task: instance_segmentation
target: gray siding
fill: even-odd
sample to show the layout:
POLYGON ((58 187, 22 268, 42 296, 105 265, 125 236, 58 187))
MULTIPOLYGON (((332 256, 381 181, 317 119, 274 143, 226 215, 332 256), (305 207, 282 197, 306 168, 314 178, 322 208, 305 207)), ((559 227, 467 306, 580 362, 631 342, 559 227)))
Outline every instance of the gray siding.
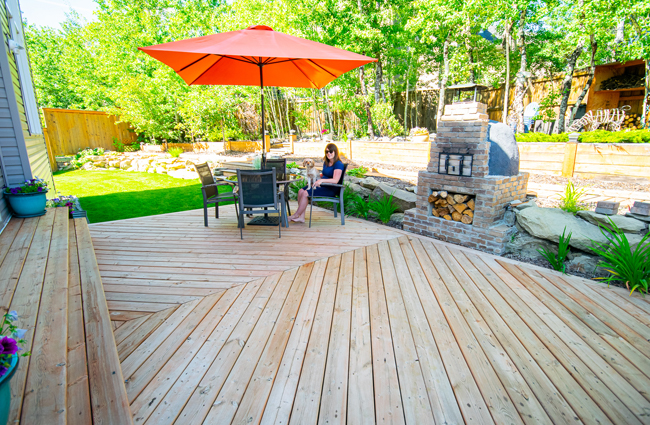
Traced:
MULTIPOLYGON (((2 158, 2 163, 0 165, 3 169, 6 180, 5 184, 9 186, 18 185, 28 178, 25 174, 24 159, 26 152, 23 154, 19 146, 19 141, 24 144, 22 134, 16 134, 16 123, 12 117, 18 114, 18 109, 14 103, 13 115, 11 109, 11 103, 15 98, 15 92, 11 92, 7 93, 5 81, 6 77, 11 75, 7 68, 8 62, 5 49, 0 49, 0 65, 2 69, 0 73, 0 117, 10 117, 8 118, 0 118, 0 154, 2 158)), ((9 86, 13 89, 12 85, 9 86)))

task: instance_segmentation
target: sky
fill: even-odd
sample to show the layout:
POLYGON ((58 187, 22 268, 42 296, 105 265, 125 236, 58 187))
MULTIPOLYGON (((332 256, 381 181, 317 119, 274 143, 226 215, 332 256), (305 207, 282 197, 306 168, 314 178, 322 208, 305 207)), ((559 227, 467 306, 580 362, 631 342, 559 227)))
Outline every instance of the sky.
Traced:
POLYGON ((97 9, 96 3, 91 0, 19 0, 23 18, 29 24, 34 24, 38 26, 49 26, 55 28, 60 28, 60 23, 66 19, 66 13, 75 10, 89 21, 94 20, 93 11, 97 9))

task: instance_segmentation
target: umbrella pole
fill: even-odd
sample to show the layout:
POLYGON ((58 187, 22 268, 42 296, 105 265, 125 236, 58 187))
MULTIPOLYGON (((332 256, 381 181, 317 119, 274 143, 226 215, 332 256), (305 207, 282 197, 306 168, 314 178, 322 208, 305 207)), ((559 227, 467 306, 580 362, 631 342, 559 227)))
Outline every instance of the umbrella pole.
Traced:
POLYGON ((265 119, 264 98, 264 94, 263 87, 264 89, 263 80, 263 64, 259 63, 260 77, 260 84, 261 106, 261 112, 262 134, 262 164, 265 164, 266 158, 266 150, 265 145, 266 141, 265 134, 265 119))

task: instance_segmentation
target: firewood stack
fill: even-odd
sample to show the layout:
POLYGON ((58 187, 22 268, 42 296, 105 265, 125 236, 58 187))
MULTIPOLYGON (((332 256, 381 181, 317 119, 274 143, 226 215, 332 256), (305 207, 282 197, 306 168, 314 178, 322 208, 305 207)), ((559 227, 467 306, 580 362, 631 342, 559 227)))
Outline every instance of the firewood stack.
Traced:
POLYGON ((474 199, 468 195, 456 194, 450 194, 446 191, 435 191, 429 196, 428 200, 432 205, 432 212, 433 216, 455 221, 462 222, 466 224, 471 224, 473 220, 475 206, 474 199))

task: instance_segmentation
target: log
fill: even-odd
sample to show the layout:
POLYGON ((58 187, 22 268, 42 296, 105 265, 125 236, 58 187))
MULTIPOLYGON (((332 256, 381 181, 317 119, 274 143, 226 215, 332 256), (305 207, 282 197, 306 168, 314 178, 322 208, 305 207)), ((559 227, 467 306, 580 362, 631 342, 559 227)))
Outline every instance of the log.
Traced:
POLYGON ((455 221, 461 221, 462 215, 460 212, 456 211, 455 210, 452 214, 452 219, 455 221))
POLYGON ((434 196, 433 194, 428 197, 428 202, 433 203, 438 200, 437 196, 434 196))
POLYGON ((454 206, 452 205, 448 205, 447 208, 450 214, 454 212, 455 212, 454 206))
POLYGON ((446 198, 447 202, 452 205, 456 203, 456 202, 452 196, 450 195, 449 194, 446 198))
POLYGON ((448 204, 446 200, 442 199, 441 199, 435 202, 435 204, 436 206, 441 207, 446 207, 448 204))
POLYGON ((467 195, 455 194, 453 197, 457 204, 458 203, 463 203, 467 200, 469 196, 467 195))
POLYGON ((463 222, 465 224, 471 224, 473 222, 473 218, 467 215, 463 214, 461 218, 461 222, 463 222))
POLYGON ((468 208, 473 211, 475 210, 475 204, 474 199, 470 199, 467 203, 468 208))
POLYGON ((448 215, 444 215, 443 218, 446 220, 452 220, 451 216, 447 214, 448 215))
POLYGON ((432 211, 431 212, 434 217, 438 217, 440 216, 437 210, 438 209, 432 209, 432 211))
POLYGON ((448 214, 449 212, 447 208, 439 208, 437 209, 438 215, 439 217, 443 217, 443 216, 448 214))
POLYGON ((472 210, 468 209, 467 209, 463 211, 463 214, 468 216, 472 218, 473 218, 474 214, 472 210))
POLYGON ((433 191, 431 194, 431 196, 438 197, 439 193, 438 191, 433 191))
POLYGON ((440 191, 439 193, 439 197, 442 198, 447 198, 448 194, 447 191, 440 191))
POLYGON ((469 208, 468 207, 465 203, 460 203, 453 205, 453 206, 457 212, 461 213, 465 210, 469 208))

